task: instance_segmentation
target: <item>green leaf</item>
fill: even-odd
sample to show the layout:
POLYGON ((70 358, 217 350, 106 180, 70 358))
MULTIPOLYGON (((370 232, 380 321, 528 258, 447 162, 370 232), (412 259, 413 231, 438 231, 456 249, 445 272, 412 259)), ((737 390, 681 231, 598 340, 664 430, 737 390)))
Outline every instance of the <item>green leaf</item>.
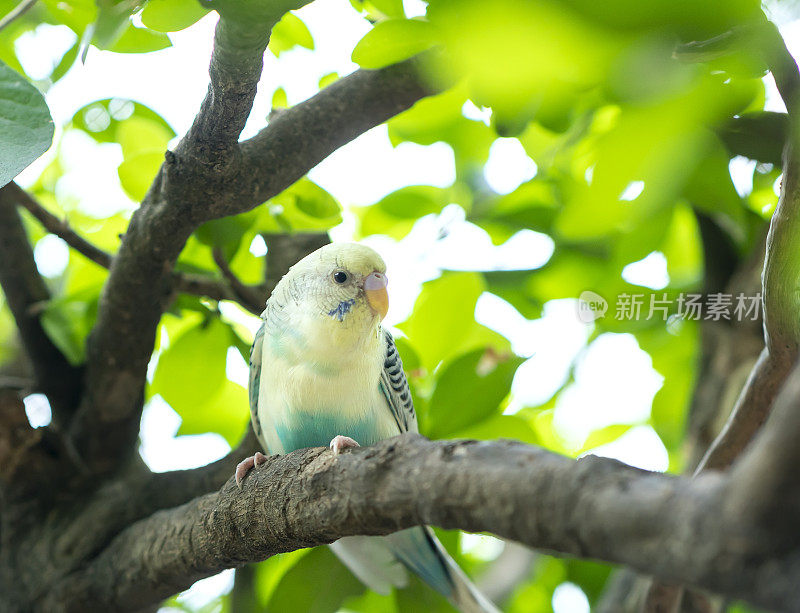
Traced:
POLYGON ((119 1, 105 0, 97 0, 97 16, 92 28, 92 43, 100 49, 108 50, 118 41, 131 25, 129 20, 131 15, 135 12, 137 5, 136 0, 123 0, 119 1))
POLYGON ((247 390, 226 378, 227 349, 233 342, 231 329, 215 317, 205 325, 194 326, 176 338, 160 356, 149 392, 160 395, 183 419, 178 434, 195 434, 207 432, 217 432, 233 444, 241 434, 248 418, 247 390))
POLYGON ((455 430, 446 437, 451 438, 461 438, 483 440, 510 439, 533 445, 540 445, 541 441, 526 419, 516 415, 506 415, 490 413, 488 418, 459 430, 455 430))
POLYGON ((482 227, 486 225, 490 227, 505 226, 510 234, 522 229, 530 229, 546 233, 551 231, 553 222, 559 210, 556 194, 556 187, 552 181, 538 178, 522 184, 515 190, 491 203, 491 206, 472 211, 468 219, 482 227))
POLYGON ((52 142, 54 126, 49 110, 42 96, 37 89, 5 64, 0 61, 0 186, 5 185, 46 151, 52 142))
POLYGON ((541 316, 543 303, 525 289, 529 278, 534 274, 532 270, 516 270, 514 271, 491 271, 482 273, 487 285, 487 290, 508 302, 527 319, 535 319, 541 316))
POLYGON ((169 38, 166 34, 136 27, 131 24, 122 35, 108 50, 119 53, 144 53, 161 50, 171 46, 171 42, 169 38))
POLYGON ((385 235, 399 241, 405 237, 412 229, 416 222, 416 218, 398 218, 388 214, 379 207, 375 206, 370 206, 366 207, 353 207, 353 210, 358 218, 358 238, 374 235, 385 235))
POLYGON ((196 0, 149 0, 141 13, 142 23, 150 29, 159 32, 173 32, 182 30, 194 24, 206 15, 208 11, 196 0))
POLYGON ((71 126, 83 130, 98 142, 121 142, 129 138, 126 128, 122 128, 124 123, 133 120, 135 124, 142 119, 157 124, 162 130, 156 133, 153 127, 146 128, 148 132, 168 136, 168 140, 176 135, 170 125, 157 113, 145 105, 127 99, 117 98, 109 98, 93 102, 77 110, 71 120, 71 126))
POLYGON ((701 280, 703 273, 703 259, 699 229, 696 217, 688 206, 682 204, 676 206, 671 220, 660 248, 667 259, 667 271, 670 278, 670 287, 694 289, 701 280))
POLYGON ((508 349, 508 341, 498 334, 474 321, 475 306, 478 298, 485 288, 481 274, 469 272, 445 273, 440 279, 426 282, 415 304, 411 317, 398 327, 403 330, 419 355, 421 364, 428 372, 432 372, 440 362, 477 348, 489 345, 501 352, 508 349))
MULTIPOLYGON (((556 110, 563 114, 571 110, 571 101, 577 91, 586 91, 598 83, 613 62, 624 37, 613 35, 597 23, 582 19, 567 7, 552 3, 503 0, 488 3, 477 0, 446 0, 428 4, 427 17, 436 28, 445 50, 441 57, 435 59, 435 70, 441 79, 467 77, 470 85, 470 96, 477 105, 491 107, 498 116, 501 131, 517 132, 524 128, 528 117, 540 110, 556 110)), ((546 111, 547 119, 561 119, 546 111)))
POLYGON ((89 26, 95 22, 98 12, 98 7, 95 0, 71 0, 67 3, 62 0, 43 0, 42 4, 46 7, 48 13, 55 19, 57 23, 61 23, 67 26, 77 34, 79 38, 89 26))
POLYGON ((390 137, 394 143, 404 140, 426 145, 442 140, 441 135, 448 132, 449 128, 464 120, 462 113, 462 108, 467 99, 467 94, 464 87, 456 87, 445 91, 439 94, 421 99, 409 109, 392 118, 388 122, 390 137))
POLYGON ((316 613, 335 613, 345 599, 363 593, 365 588, 335 556, 327 547, 317 547, 306 554, 286 572, 273 592, 266 611, 312 611, 316 613))
POLYGON ((231 261, 236 253, 245 234, 253 222, 253 217, 239 216, 227 217, 209 221, 202 225, 196 230, 195 235, 202 243, 212 247, 218 247, 222 249, 227 261, 231 261))
POLYGON ((386 18, 397 18, 401 19, 405 17, 405 14, 402 0, 369 0, 365 3, 365 7, 370 14, 380 13, 380 15, 386 18))
POLYGON ((249 412, 247 408, 249 404, 248 392, 244 387, 225 379, 215 394, 210 396, 201 404, 196 405, 189 410, 178 411, 182 418, 181 424, 178 430, 179 435, 201 434, 211 432, 220 434, 233 446, 240 440, 249 420, 249 412))
MULTIPOLYGON (((530 274, 524 290, 538 304, 543 304, 549 300, 564 298, 576 298, 586 289, 605 289, 608 280, 612 275, 616 276, 617 271, 609 267, 605 259, 576 251, 557 248, 553 255, 546 265, 530 274)), ((502 272, 492 274, 503 275, 502 272)))
POLYGON ((699 326, 697 322, 685 319, 678 328, 668 330, 662 326, 655 327, 637 332, 636 337, 640 347, 650 355, 653 361, 653 368, 664 377, 664 382, 654 397, 651 412, 651 420, 653 427, 670 452, 678 451, 683 443, 684 431, 688 408, 694 387, 699 358, 699 326))
POLYGON ((49 78, 54 82, 60 79, 66 74, 76 61, 80 47, 79 42, 75 42, 70 49, 66 51, 59 62, 55 67, 49 78))
POLYGON ((449 203, 449 190, 427 185, 414 185, 401 188, 387 195, 375 205, 390 215, 401 218, 411 218, 415 219, 431 213, 437 213, 449 203))
POLYGON ((571 560, 565 560, 567 567, 567 580, 568 580, 578 585, 588 598, 592 608, 596 607, 606 585, 606 581, 613 570, 610 566, 600 563, 588 560, 569 559, 571 560))
POLYGON ((170 341, 170 345, 159 358, 150 391, 155 394, 160 394, 177 412, 189 411, 205 402, 208 397, 218 392, 225 379, 226 356, 229 343, 229 331, 220 321, 212 319, 207 325, 196 325, 170 341))
POLYGON ((51 300, 47 304, 41 316, 42 325, 46 333, 72 365, 80 365, 85 359, 85 347, 86 339, 96 320, 97 306, 101 285, 96 284, 62 297, 51 300))
POLYGON ((462 109, 467 99, 466 86, 460 85, 441 94, 420 100, 410 109, 391 119, 388 123, 390 141, 395 145, 404 141, 408 141, 423 145, 429 145, 440 141, 449 144, 453 149, 457 170, 465 167, 470 175, 474 173, 476 167, 486 162, 491 145, 498 137, 493 130, 482 122, 470 120, 463 116, 462 109))
POLYGON ((139 153, 157 151, 163 153, 167 148, 168 143, 175 133, 169 127, 158 121, 143 117, 133 116, 118 124, 115 136, 122 149, 124 158, 127 159, 139 153))
POLYGON ((337 72, 332 72, 322 76, 319 81, 318 85, 319 89, 323 89, 329 85, 336 81, 340 78, 337 72))
POLYGON ((332 218, 340 215, 340 207, 333 197, 323 189, 311 181, 301 181, 292 188, 292 192, 295 198, 295 205, 299 211, 308 216, 320 219, 332 218))
POLYGON ((289 107, 288 102, 287 94, 284 88, 280 87, 274 91, 272 98, 271 105, 271 109, 281 108, 285 108, 289 107))
POLYGON ((392 192, 373 205, 366 207, 357 207, 354 211, 359 218, 359 230, 361 236, 377 234, 385 234, 399 240, 407 234, 419 218, 425 215, 439 212, 451 201, 450 194, 451 190, 425 185, 414 185, 405 187, 392 192))
POLYGON ((261 225, 259 229, 263 231, 274 231, 278 229, 294 231, 313 230, 326 230, 340 223, 342 219, 340 205, 328 192, 307 178, 303 178, 270 201, 271 208, 264 208, 262 214, 259 218, 261 225), (273 216, 279 225, 275 229, 265 223, 264 215, 269 217, 273 216))
POLYGON ((396 337, 394 341, 401 358, 405 372, 411 376, 413 372, 421 366, 419 357, 413 347, 405 337, 396 337))
POLYGON ((415 19, 393 19, 377 23, 357 44, 352 52, 352 61, 367 69, 378 69, 407 59, 429 48, 435 44, 434 28, 427 22, 415 19))
POLYGON ((744 205, 733 184, 729 169, 729 155, 720 142, 715 140, 687 183, 684 194, 694 206, 710 215, 725 228, 736 243, 740 244, 746 239, 745 210, 744 205))
POLYGON ((346 599, 342 604, 340 610, 349 613, 372 613, 379 611, 382 613, 397 613, 395 592, 383 595, 367 589, 363 594, 346 599))
POLYGON ((268 46, 269 50, 277 57, 283 52, 298 46, 313 50, 314 48, 314 43, 312 35, 303 21, 293 13, 288 12, 283 17, 274 27, 271 34, 268 46))
POLYGON ((134 201, 142 201, 163 160, 164 152, 170 139, 175 136, 175 132, 163 118, 148 107, 130 100, 113 98, 96 101, 79 109, 72 118, 71 123, 72 127, 83 130, 98 142, 103 143, 109 142, 119 143, 123 151, 124 160, 117 170, 124 190, 134 201))
POLYGON ((614 441, 621 437, 633 427, 631 424, 614 424, 591 432, 585 441, 578 455, 582 454, 588 451, 614 441))
MULTIPOLYGON (((408 586, 402 589, 395 591, 394 595, 396 601, 397 611, 401 613, 419 612, 432 613, 452 613, 454 610, 451 604, 440 594, 425 583, 415 573, 409 573, 409 581, 408 586)), ((372 611, 381 610, 385 609, 372 609, 372 611)))
POLYGON ((479 349, 461 356, 445 366, 438 378, 430 403, 428 430, 427 435, 433 438, 446 437, 457 431, 482 421, 497 412, 502 402, 509 393, 515 372, 524 359, 511 355, 499 355, 493 350, 479 349))
POLYGON ((314 549, 301 549, 273 556, 262 562, 256 564, 256 583, 254 587, 258 599, 262 606, 265 608, 275 589, 287 572, 303 558, 310 553, 314 549))
POLYGON ((657 211, 652 215, 633 224, 617 237, 612 243, 612 265, 621 269, 627 264, 640 260, 662 245, 673 218, 675 207, 671 206, 666 206, 657 211))
POLYGON ((143 200, 164 159, 163 149, 138 153, 123 161, 118 168, 118 173, 123 189, 131 199, 138 202, 143 200))

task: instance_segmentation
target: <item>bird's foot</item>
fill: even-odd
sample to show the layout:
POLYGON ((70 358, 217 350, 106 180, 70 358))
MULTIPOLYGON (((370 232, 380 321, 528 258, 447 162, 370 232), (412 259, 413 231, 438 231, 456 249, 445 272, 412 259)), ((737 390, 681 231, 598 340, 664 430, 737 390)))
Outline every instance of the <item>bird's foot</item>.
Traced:
POLYGON ((336 435, 331 441, 329 445, 331 450, 333 451, 334 455, 338 455, 341 451, 348 448, 359 447, 359 443, 353 439, 349 437, 341 435, 336 435))
POLYGON ((235 471, 235 478, 237 486, 241 487, 242 481, 251 469, 264 463, 267 461, 267 457, 260 452, 256 452, 254 455, 247 458, 238 464, 235 471))

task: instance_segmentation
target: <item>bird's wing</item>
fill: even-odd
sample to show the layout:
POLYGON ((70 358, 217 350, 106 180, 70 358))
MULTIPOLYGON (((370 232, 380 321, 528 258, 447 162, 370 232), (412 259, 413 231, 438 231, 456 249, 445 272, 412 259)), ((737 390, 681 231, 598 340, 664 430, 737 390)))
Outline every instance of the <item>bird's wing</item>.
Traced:
POLYGON ((260 387, 262 364, 262 351, 266 322, 263 321, 255 336, 253 344, 251 348, 249 362, 249 397, 251 420, 254 431, 259 441, 263 442, 262 428, 258 416, 258 404, 260 387))
MULTIPOLYGON (((413 572, 446 597, 458 608, 465 613, 497 613, 497 609, 476 590, 441 545, 428 527, 418 526, 383 537, 347 537, 331 544, 333 551, 364 583, 379 593, 387 593, 391 586, 403 587, 407 580, 403 567, 413 572)), ((386 352, 379 385, 382 393, 401 432, 418 432, 418 425, 408 384, 399 355, 391 334, 384 330, 386 352)))
POLYGON ((418 432, 418 424, 408 383, 403 368, 402 362, 391 334, 387 331, 383 330, 386 346, 386 352, 379 385, 399 428, 400 432, 418 432))

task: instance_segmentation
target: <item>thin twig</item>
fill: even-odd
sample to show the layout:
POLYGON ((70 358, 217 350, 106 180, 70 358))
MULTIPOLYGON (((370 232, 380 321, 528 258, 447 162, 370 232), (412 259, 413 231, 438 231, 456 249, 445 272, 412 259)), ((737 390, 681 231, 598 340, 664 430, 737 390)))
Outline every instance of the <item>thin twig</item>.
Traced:
POLYGON ((65 220, 60 219, 55 215, 48 211, 25 190, 18 186, 15 182, 11 182, 9 188, 19 204, 31 213, 47 231, 59 237, 75 250, 104 268, 109 269, 113 256, 88 241, 76 233, 65 220))
MULTIPOLYGON (((93 244, 74 231, 66 221, 59 218, 47 210, 26 191, 13 182, 9 184, 9 189, 18 203, 31 213, 47 231, 63 240, 77 252, 104 268, 109 269, 114 256, 93 244)), ((245 308, 255 314, 259 314, 263 308, 259 309, 254 302, 246 300, 247 292, 254 292, 257 288, 251 288, 237 280, 238 287, 232 287, 203 275, 174 272, 173 277, 174 286, 179 292, 196 295, 205 296, 214 300, 230 300, 238 302, 245 308)))
POLYGON ((222 252, 219 247, 215 247, 212 252, 213 258, 221 273, 227 281, 229 286, 238 299, 237 301, 249 311, 254 314, 258 315, 263 311, 265 299, 263 295, 267 289, 252 287, 242 282, 231 269, 222 252))
POLYGON ((33 7, 37 0, 22 0, 16 7, 0 20, 0 31, 1 31, 33 7))

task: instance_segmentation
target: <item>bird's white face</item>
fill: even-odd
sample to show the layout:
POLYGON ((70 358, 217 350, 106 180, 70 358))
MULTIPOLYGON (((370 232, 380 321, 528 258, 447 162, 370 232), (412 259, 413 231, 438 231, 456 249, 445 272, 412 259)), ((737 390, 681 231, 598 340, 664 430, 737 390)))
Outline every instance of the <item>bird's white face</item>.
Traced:
POLYGON ((291 275, 298 275, 295 289, 300 295, 292 296, 306 317, 320 318, 320 323, 327 328, 349 329, 354 332, 374 327, 386 316, 388 305, 386 267, 381 257, 371 248, 356 243, 336 243, 326 246, 309 255, 292 268, 291 275))

